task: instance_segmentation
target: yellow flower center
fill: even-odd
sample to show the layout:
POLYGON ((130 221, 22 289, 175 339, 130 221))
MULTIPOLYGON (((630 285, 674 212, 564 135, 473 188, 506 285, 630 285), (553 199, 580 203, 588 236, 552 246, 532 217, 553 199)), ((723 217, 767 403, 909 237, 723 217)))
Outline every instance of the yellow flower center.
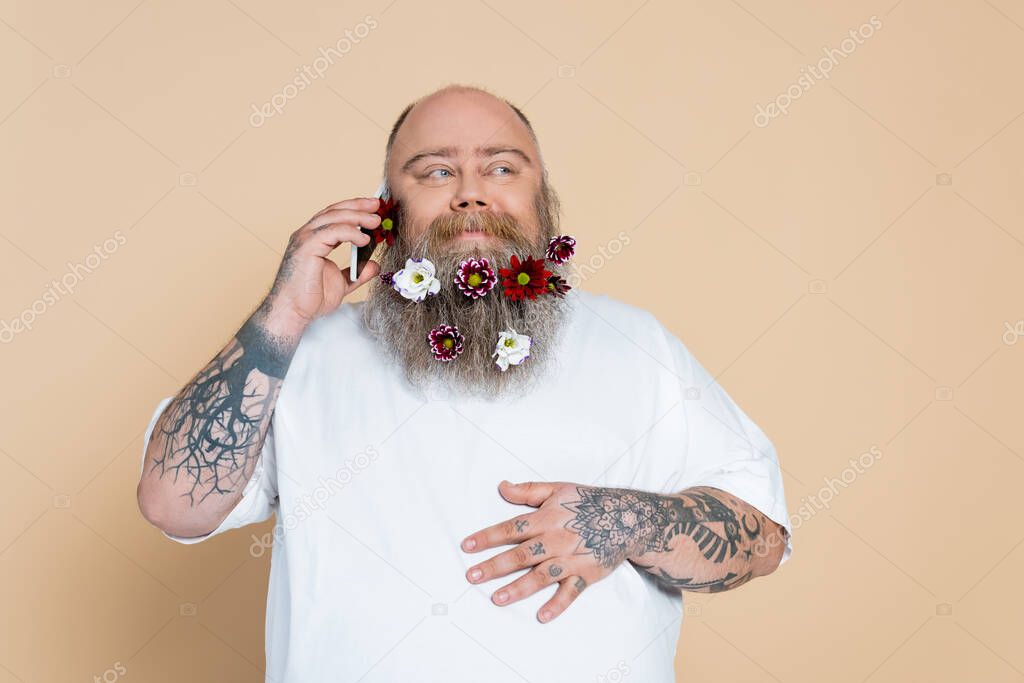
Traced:
POLYGON ((517 282, 521 285, 527 285, 530 281, 530 275, 524 272, 518 274, 517 278, 517 282))
POLYGON ((384 218, 380 226, 385 230, 391 230, 393 226, 393 222, 391 218, 384 218))
POLYGON ((421 282, 424 278, 424 276, 420 273, 414 273, 413 276, 413 281, 417 283, 421 282))
POLYGON ((454 347, 454 341, 451 337, 447 337, 443 340, 442 344, 446 349, 450 349, 454 347))
POLYGON ((478 273, 473 273, 467 278, 468 284, 472 287, 478 287, 482 283, 483 277, 478 273))

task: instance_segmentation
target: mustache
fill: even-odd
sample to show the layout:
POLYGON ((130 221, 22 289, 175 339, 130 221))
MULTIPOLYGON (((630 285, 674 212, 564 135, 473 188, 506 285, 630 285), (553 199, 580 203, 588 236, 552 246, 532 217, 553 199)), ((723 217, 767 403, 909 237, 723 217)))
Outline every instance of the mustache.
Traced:
POLYGON ((483 211, 481 212, 443 214, 433 219, 425 232, 425 246, 432 251, 448 245, 452 240, 465 231, 478 230, 510 246, 523 247, 529 244, 520 222, 509 213, 483 211))

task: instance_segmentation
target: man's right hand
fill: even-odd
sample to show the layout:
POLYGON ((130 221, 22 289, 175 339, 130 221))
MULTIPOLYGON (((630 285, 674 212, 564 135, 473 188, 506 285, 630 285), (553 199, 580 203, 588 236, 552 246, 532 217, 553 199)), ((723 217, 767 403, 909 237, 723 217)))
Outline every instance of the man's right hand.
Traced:
POLYGON ((272 287, 260 308, 269 315, 269 322, 285 324, 291 323, 304 327, 317 318, 336 309, 345 297, 377 275, 380 271, 379 264, 370 259, 362 268, 355 282, 350 279, 346 270, 340 268, 327 256, 340 245, 349 243, 364 247, 373 237, 360 231, 360 227, 371 229, 379 228, 381 219, 376 213, 380 199, 360 197, 346 200, 327 206, 292 234, 272 287))

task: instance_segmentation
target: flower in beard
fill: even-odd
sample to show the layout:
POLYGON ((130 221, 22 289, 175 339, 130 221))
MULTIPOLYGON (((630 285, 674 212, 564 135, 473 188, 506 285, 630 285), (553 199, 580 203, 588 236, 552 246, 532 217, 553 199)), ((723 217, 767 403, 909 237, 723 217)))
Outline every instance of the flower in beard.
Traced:
POLYGON ((571 288, 567 283, 565 279, 557 275, 551 275, 547 281, 547 292, 559 297, 563 297, 571 288))
POLYGON ((497 282, 497 278, 487 258, 469 258, 459 264, 454 280, 459 290, 467 296, 473 299, 477 299, 488 293, 497 282))
POLYGON ((405 267, 395 273, 392 279, 394 289, 404 297, 413 301, 419 302, 424 300, 428 294, 437 294, 440 290, 440 282, 435 275, 435 265, 427 258, 408 258, 405 267))
POLYGON ((428 335, 428 339, 434 359, 445 362, 450 361, 463 352, 465 339, 455 326, 443 324, 432 329, 428 335))
POLYGON ((382 272, 379 276, 380 281, 386 286, 393 287, 393 278, 395 274, 394 272, 382 272))
POLYGON ((513 329, 506 329, 499 333, 499 337, 492 357, 497 357, 496 363, 503 373, 512 365, 520 365, 529 357, 532 340, 528 335, 519 334, 513 329))
POLYGON ((576 241, 573 237, 566 235, 554 236, 549 242, 546 252, 547 259, 557 264, 562 264, 569 260, 574 254, 575 250, 576 241))
POLYGON ((553 274, 544 268, 544 261, 535 259, 531 256, 527 256, 525 260, 520 261, 517 255, 513 254, 510 259, 510 268, 500 268, 500 273, 503 279, 504 294, 510 299, 516 301, 527 297, 532 300, 536 298, 538 294, 544 293, 547 287, 547 278, 553 274))
POLYGON ((385 241, 389 246, 394 243, 396 231, 396 220, 400 205, 399 201, 388 198, 387 200, 381 199, 378 208, 375 212, 382 219, 379 229, 370 231, 375 245, 385 241))

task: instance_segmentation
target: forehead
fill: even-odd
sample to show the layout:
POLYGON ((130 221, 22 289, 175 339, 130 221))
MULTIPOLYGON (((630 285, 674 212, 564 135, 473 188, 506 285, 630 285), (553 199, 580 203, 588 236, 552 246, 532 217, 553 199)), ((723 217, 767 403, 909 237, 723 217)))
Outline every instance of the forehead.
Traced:
POLYGON ((524 123, 508 105, 484 93, 455 91, 443 93, 430 97, 416 105, 409 113, 396 136, 392 164, 397 167, 414 154, 428 148, 452 147, 459 148, 460 156, 469 156, 476 147, 487 146, 517 147, 536 160, 538 155, 531 136, 524 123))

